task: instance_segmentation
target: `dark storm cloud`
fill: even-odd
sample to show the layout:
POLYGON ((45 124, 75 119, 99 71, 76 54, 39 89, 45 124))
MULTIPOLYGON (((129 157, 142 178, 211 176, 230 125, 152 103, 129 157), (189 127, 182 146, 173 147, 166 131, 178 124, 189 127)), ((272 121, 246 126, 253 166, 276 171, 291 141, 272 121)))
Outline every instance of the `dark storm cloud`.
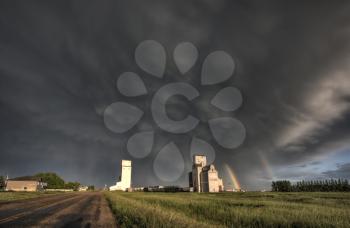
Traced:
MULTIPOLYGON (((349 62, 350 58, 350 4, 345 1, 330 2, 326 1, 313 2, 271 1, 148 1, 105 1, 1 1, 0 9, 0 173, 13 176, 33 173, 45 170, 56 171, 67 178, 100 185, 113 183, 117 175, 119 159, 131 158, 126 151, 126 139, 139 129, 145 130, 155 126, 148 111, 132 132, 122 135, 112 133, 103 125, 103 111, 110 104, 118 100, 136 103, 143 110, 149 110, 149 100, 122 97, 116 89, 115 82, 119 75, 126 71, 133 71, 142 76, 151 95, 166 82, 185 80, 183 76, 179 74, 172 59, 172 51, 179 42, 188 41, 194 43, 199 50, 199 60, 186 78, 200 91, 201 97, 193 107, 180 97, 172 99, 168 111, 171 117, 180 119, 190 113, 203 120, 220 115, 233 115, 243 122, 247 129, 247 139, 240 148, 233 150, 224 149, 214 142, 206 125, 202 124, 194 132, 176 137, 156 129, 158 136, 157 143, 150 157, 139 160, 134 159, 134 184, 141 185, 162 183, 153 174, 153 160, 160 148, 172 139, 184 151, 188 151, 190 140, 189 135, 198 135, 215 146, 217 167, 222 167, 223 161, 234 168, 244 188, 257 189, 268 185, 278 168, 296 164, 308 164, 317 158, 349 146, 350 130, 349 102, 350 92, 349 62), (199 77, 202 61, 213 50, 224 50, 234 57, 237 69, 232 80, 211 88, 199 87, 199 77), (164 81, 160 81, 142 72, 134 62, 134 51, 138 43, 147 39, 154 39, 163 44, 167 52, 167 66, 164 81), (243 93, 243 106, 233 114, 223 113, 203 102, 214 96, 217 91, 227 85, 236 85, 243 93)), ((188 153, 183 151, 187 170, 190 166, 188 153)), ((177 183, 186 185, 186 173, 177 183)))

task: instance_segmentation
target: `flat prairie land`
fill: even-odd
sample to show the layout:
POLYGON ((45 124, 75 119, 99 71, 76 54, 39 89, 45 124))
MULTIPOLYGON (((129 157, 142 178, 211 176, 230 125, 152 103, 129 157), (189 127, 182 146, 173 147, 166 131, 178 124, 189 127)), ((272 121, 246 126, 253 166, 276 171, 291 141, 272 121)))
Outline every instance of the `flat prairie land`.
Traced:
POLYGON ((131 193, 123 192, 105 192, 105 195, 120 227, 350 227, 350 193, 276 193, 270 192, 220 193, 215 194, 207 193, 167 193, 135 192, 131 193))
POLYGON ((60 194, 60 192, 0 192, 0 202, 18 200, 29 199, 39 197, 51 195, 58 194, 60 194))

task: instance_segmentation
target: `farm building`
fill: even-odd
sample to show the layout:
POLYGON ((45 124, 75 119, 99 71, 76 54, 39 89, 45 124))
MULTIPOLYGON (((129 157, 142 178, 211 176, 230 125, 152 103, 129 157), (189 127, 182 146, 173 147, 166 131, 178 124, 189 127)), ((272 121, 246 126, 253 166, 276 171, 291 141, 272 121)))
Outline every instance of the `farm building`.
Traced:
POLYGON ((27 176, 23 176, 25 177, 19 177, 11 179, 8 179, 6 182, 6 186, 5 190, 8 191, 40 191, 44 190, 44 186, 46 186, 46 183, 43 182, 41 178, 37 177, 27 176))
POLYGON ((193 191, 198 192, 219 192, 224 191, 224 187, 223 182, 221 178, 219 178, 218 172, 213 164, 207 165, 206 162, 206 156, 202 155, 194 155, 193 158, 192 172, 189 173, 189 187, 192 188, 193 186, 193 191))
POLYGON ((78 191, 88 191, 88 186, 79 186, 78 191))

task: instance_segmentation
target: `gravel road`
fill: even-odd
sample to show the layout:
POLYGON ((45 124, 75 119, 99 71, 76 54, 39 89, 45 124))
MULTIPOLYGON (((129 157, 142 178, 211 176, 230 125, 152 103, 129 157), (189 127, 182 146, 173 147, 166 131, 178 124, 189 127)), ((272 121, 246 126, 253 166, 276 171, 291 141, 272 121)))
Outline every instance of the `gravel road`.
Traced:
POLYGON ((85 192, 83 193, 67 193, 31 199, 0 203, 0 227, 116 227, 115 220, 106 200, 101 192, 85 192))

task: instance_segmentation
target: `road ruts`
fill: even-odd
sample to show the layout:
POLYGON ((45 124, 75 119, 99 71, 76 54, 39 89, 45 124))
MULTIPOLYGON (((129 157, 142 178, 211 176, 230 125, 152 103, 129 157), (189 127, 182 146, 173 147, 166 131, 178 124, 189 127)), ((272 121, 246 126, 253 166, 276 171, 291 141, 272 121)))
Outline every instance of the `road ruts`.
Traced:
POLYGON ((116 227, 115 220, 102 193, 98 192, 88 192, 86 193, 62 194, 26 200, 17 201, 6 203, 0 203, 0 227, 116 227))

